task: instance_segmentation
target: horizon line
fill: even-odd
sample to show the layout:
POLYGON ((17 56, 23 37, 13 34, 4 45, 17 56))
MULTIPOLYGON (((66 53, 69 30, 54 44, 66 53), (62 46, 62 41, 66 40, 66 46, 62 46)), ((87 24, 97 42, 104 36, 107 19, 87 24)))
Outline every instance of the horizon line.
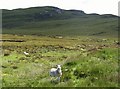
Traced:
POLYGON ((49 6, 37 6, 25 7, 18 8, 8 9, 0 9, 3 10, 10 10, 8 11, 16 10, 25 9, 36 8, 49 7, 58 8, 64 10, 74 10, 81 11, 85 12, 87 14, 92 14, 105 15, 112 15, 120 17, 119 15, 108 13, 100 14, 95 12, 89 13, 87 13, 84 11, 79 9, 63 9, 56 6, 51 6, 47 5, 49 6))

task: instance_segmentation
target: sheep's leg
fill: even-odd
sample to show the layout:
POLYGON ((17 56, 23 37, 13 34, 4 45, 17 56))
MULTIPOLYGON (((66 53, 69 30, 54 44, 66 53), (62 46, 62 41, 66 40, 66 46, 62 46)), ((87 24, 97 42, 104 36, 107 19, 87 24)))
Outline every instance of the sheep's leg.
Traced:
POLYGON ((59 77, 57 79, 60 83, 60 77, 59 77))
POLYGON ((53 81, 53 77, 51 77, 51 84, 53 81))

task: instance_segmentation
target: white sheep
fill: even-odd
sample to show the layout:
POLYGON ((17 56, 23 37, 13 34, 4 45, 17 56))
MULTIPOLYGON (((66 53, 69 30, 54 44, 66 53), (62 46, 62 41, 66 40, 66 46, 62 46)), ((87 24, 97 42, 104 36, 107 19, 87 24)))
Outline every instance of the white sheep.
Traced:
POLYGON ((51 68, 50 72, 49 72, 51 77, 57 77, 57 80, 60 81, 60 78, 62 75, 61 65, 57 65, 57 68, 51 68))

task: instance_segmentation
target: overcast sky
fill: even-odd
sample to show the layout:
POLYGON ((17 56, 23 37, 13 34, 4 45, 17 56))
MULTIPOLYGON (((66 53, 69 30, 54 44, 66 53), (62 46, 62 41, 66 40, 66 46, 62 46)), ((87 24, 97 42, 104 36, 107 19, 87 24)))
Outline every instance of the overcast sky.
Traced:
POLYGON ((32 7, 41 6, 54 6, 64 9, 73 9, 82 10, 87 13, 91 13, 106 14, 111 14, 118 15, 118 3, 120 0, 0 0, 0 9, 9 9, 24 8, 32 7))

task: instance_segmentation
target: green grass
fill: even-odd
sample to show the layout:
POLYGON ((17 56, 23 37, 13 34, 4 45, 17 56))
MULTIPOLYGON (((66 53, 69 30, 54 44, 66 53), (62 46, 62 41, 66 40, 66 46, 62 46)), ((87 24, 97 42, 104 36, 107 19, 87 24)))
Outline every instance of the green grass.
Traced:
POLYGON ((6 56, 2 55, 2 86, 5 87, 118 87, 118 73, 119 69, 118 64, 118 47, 115 43, 114 41, 118 39, 115 38, 109 39, 108 38, 106 44, 104 41, 102 42, 103 38, 92 37, 90 38, 92 41, 88 40, 88 37, 66 37, 61 39, 55 38, 45 37, 33 36, 29 36, 27 35, 23 37, 24 36, 7 35, 3 35, 3 39, 23 39, 27 41, 25 42, 3 42, 3 53, 4 55, 4 50, 9 50, 10 54, 6 56), (63 73, 60 83, 56 82, 51 83, 51 78, 49 75, 49 69, 56 66, 56 64, 61 64, 63 73), (22 52, 26 51, 30 53, 30 57, 26 57, 22 52), (101 45, 102 49, 98 49, 101 45), (106 46, 102 46, 103 45, 108 45, 106 46), (94 49, 95 50, 90 50, 90 49, 94 49))
POLYGON ((25 34, 32 35, 30 34, 37 35, 47 35, 45 36, 51 35, 55 36, 55 35, 72 36, 101 36, 101 37, 103 36, 108 37, 112 36, 113 37, 117 37, 118 33, 117 28, 117 19, 113 18, 108 19, 106 18, 102 18, 98 17, 100 18, 77 18, 65 20, 58 20, 38 22, 33 22, 25 23, 24 25, 9 29, 3 29, 3 33, 16 34, 25 34))

